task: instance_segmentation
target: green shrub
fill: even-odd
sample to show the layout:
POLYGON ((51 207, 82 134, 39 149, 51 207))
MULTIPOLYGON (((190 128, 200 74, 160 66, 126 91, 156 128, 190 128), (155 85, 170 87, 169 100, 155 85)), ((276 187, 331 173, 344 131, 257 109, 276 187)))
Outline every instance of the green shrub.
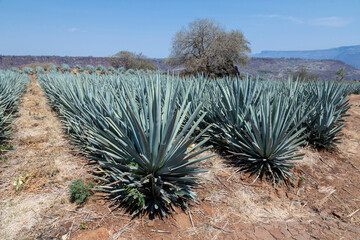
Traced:
POLYGON ((71 201, 76 203, 77 204, 81 204, 87 202, 89 198, 93 193, 92 194, 92 189, 94 186, 94 184, 89 181, 88 180, 85 184, 84 180, 79 178, 72 181, 72 182, 70 185, 70 197, 71 201))

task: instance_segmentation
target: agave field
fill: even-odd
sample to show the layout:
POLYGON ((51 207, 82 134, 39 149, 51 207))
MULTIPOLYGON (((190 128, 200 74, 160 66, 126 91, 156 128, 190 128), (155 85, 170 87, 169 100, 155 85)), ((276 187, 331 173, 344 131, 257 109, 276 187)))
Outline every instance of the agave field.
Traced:
POLYGON ((29 82, 29 77, 26 75, 15 73, 12 71, 0 71, 0 145, 4 144, 8 139, 8 135, 10 134, 10 125, 13 115, 16 110, 17 105, 22 94, 25 90, 29 82))
POLYGON ((324 150, 334 149, 341 138, 341 130, 345 124, 344 118, 350 106, 347 97, 350 93, 356 93, 360 88, 358 83, 279 81, 269 81, 247 77, 243 79, 236 78, 208 79, 204 76, 192 77, 183 77, 155 72, 115 70, 111 68, 111 74, 105 73, 105 69, 98 67, 102 74, 93 74, 96 68, 87 66, 91 71, 75 74, 52 71, 46 74, 38 74, 38 80, 52 106, 58 110, 67 132, 78 146, 83 149, 86 155, 99 163, 99 170, 96 176, 104 183, 97 188, 104 192, 108 198, 112 199, 115 207, 123 206, 133 214, 144 213, 166 215, 176 206, 184 208, 188 207, 188 200, 196 200, 194 189, 205 170, 199 166, 199 162, 212 156, 210 149, 226 153, 228 159, 256 180, 263 179, 278 184, 290 184, 293 178, 292 169, 302 155, 298 153, 298 147, 307 145, 324 150))

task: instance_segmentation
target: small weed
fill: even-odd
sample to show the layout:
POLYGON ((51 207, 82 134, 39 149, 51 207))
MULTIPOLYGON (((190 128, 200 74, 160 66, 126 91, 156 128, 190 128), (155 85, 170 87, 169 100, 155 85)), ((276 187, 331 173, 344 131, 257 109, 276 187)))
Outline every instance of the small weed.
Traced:
POLYGON ((137 206, 142 208, 145 204, 145 194, 141 193, 138 189, 134 188, 127 187, 126 189, 127 197, 127 202, 129 202, 131 204, 136 204, 137 206))
POLYGON ((23 174, 18 177, 16 177, 13 183, 14 186, 16 186, 16 191, 22 190, 21 189, 22 185, 26 182, 27 178, 31 175, 28 173, 24 173, 26 174, 23 174))
POLYGON ((93 194, 91 189, 94 187, 94 184, 89 181, 88 181, 85 183, 83 179, 74 179, 70 185, 70 199, 71 201, 76 203, 77 204, 81 204, 87 202, 89 197, 93 194))
POLYGON ((13 150, 13 146, 12 144, 4 145, 5 144, 1 145, 0 146, 0 162, 7 162, 8 160, 9 159, 5 156, 1 156, 2 155, 7 152, 11 150, 13 150))
POLYGON ((86 229, 87 228, 85 222, 81 222, 80 225, 81 230, 82 229, 86 229))
POLYGON ((299 182, 298 183, 298 187, 301 187, 303 184, 305 179, 304 176, 301 176, 299 182))
POLYGON ((7 144, 9 145, 0 145, 0 150, 1 152, 6 151, 14 150, 13 149, 13 145, 11 144, 7 144))

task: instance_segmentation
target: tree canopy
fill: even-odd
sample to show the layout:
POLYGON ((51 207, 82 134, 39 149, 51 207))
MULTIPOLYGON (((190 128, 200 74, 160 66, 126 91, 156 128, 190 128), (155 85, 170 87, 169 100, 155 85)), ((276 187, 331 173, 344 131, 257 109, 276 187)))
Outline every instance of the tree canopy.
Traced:
POLYGON ((344 68, 340 68, 335 74, 336 74, 336 80, 339 81, 343 81, 344 79, 347 75, 344 70, 344 68))
POLYGON ((140 70, 138 69, 152 70, 156 70, 159 68, 155 65, 154 65, 152 61, 142 54, 137 54, 132 52, 126 51, 121 51, 110 57, 105 58, 110 64, 111 66, 115 68, 124 67, 126 70, 131 69, 140 70))
POLYGON ((191 73, 196 72, 202 72, 214 74, 219 76, 238 73, 236 63, 244 65, 248 62, 248 57, 246 54, 251 52, 249 45, 250 43, 245 38, 242 32, 239 29, 228 31, 221 25, 213 20, 205 19, 198 19, 188 24, 187 28, 183 28, 174 35, 171 52, 168 59, 168 63, 171 65, 184 65, 186 71, 191 73))

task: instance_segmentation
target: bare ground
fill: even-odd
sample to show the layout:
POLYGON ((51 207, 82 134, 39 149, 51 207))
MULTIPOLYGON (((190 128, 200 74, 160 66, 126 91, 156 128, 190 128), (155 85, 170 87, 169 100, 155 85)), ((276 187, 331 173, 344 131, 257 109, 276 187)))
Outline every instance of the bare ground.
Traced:
POLYGON ((57 221, 63 217, 68 209, 73 208, 69 202, 68 187, 71 180, 86 173, 84 166, 87 160, 78 155, 76 150, 72 149, 64 137, 60 122, 51 110, 43 93, 34 76, 32 76, 30 85, 23 97, 15 121, 12 137, 12 143, 15 149, 7 154, 8 161, 0 164, 0 239, 32 239, 41 238, 43 229, 51 227, 61 229, 62 226, 57 225, 57 221), (19 191, 15 190, 14 182, 15 178, 24 175, 28 175, 19 191))
POLYGON ((343 131, 343 141, 335 152, 319 152, 309 148, 301 149, 306 155, 295 170, 296 180, 293 187, 275 186, 259 181, 255 183, 237 171, 238 169, 225 163, 219 155, 202 163, 203 167, 210 170, 202 176, 204 180, 197 190, 199 202, 191 206, 191 212, 178 212, 167 218, 150 220, 146 217, 133 219, 120 210, 111 212, 108 207, 108 203, 100 197, 95 197, 87 204, 80 208, 69 202, 68 186, 72 179, 86 176, 91 167, 85 165, 86 161, 67 141, 61 129, 61 124, 46 102, 45 98, 34 77, 22 101, 13 138, 14 150, 8 153, 9 162, 0 163, 0 235, 4 239, 165 239, 360 239, 360 174, 360 96, 350 96, 352 106, 346 127, 343 131), (16 192, 13 184, 14 178, 25 173, 31 174, 20 191, 16 192))

